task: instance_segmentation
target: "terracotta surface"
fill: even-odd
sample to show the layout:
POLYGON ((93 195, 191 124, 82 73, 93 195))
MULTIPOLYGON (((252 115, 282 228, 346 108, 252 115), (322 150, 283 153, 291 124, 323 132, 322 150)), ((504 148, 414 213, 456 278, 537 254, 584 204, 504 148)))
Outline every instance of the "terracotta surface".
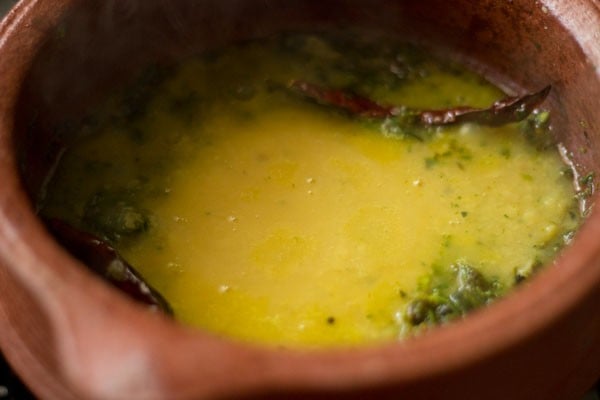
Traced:
POLYGON ((568 147, 581 172, 600 171, 600 5, 597 0, 497 1, 350 1, 334 0, 281 2, 275 1, 23 0, 0 25, 0 315, 0 347, 15 368, 40 398, 63 399, 334 398, 481 399, 577 399, 600 375, 600 211, 594 209, 571 247, 564 252, 555 267, 548 269, 509 297, 465 320, 406 342, 349 350, 303 352, 241 345, 181 326, 158 315, 150 314, 101 282, 65 254, 44 231, 30 205, 29 196, 35 196, 56 155, 53 133, 66 123, 76 123, 79 115, 144 64, 170 61, 205 48, 281 30, 355 25, 415 38, 458 57, 510 91, 531 90, 552 83, 554 88, 548 104, 554 116, 555 134, 568 147))

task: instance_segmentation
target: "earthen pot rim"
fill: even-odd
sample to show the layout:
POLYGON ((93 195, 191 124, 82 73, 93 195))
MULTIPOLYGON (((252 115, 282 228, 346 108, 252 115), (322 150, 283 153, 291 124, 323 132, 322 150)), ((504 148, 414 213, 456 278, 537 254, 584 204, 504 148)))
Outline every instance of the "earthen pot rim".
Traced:
MULTIPOLYGON (((84 270, 51 240, 34 214, 19 179, 11 136, 14 129, 13 115, 20 86, 30 60, 43 39, 44 31, 34 24, 34 19, 53 8, 47 23, 49 27, 73 1, 64 0, 52 2, 52 6, 42 0, 21 0, 0 24, 0 54, 7 54, 10 58, 0 59, 0 74, 10 77, 0 81, 0 91, 9 94, 0 98, 0 175, 3 185, 0 200, 0 260, 40 301, 56 334, 66 338, 54 337, 58 348, 58 356, 74 364, 64 367, 67 375, 74 379, 95 379, 94 373, 101 377, 109 372, 100 369, 80 372, 74 370, 81 358, 94 361, 102 359, 84 347, 92 341, 75 335, 90 331, 82 325, 78 313, 85 307, 99 307, 91 314, 123 332, 121 338, 165 362, 176 362, 174 357, 159 355, 151 347, 172 339, 173 352, 200 352, 227 359, 222 368, 235 366, 238 376, 231 375, 228 383, 215 380, 214 393, 237 381, 240 388, 259 388, 264 385, 287 385, 323 387, 336 387, 343 381, 358 387, 371 384, 422 378, 473 363, 513 345, 526 337, 532 336, 572 309, 582 297, 588 296, 599 287, 600 268, 587 267, 600 257, 600 210, 593 209, 571 246, 566 249, 552 266, 524 286, 482 312, 477 312, 462 321, 438 328, 419 337, 400 342, 376 344, 358 348, 340 348, 310 351, 272 348, 240 343, 185 327, 159 316, 149 314, 98 281, 84 270), (140 329, 153 331, 145 339, 133 338, 140 329), (243 370, 255 370, 257 365, 264 367, 250 378, 243 376, 243 370), (6 60, 17 60, 11 66, 6 60), (132 333, 130 326, 138 327, 132 333)), ((186 363, 200 371, 210 369, 199 361, 184 357, 186 363)), ((600 22, 600 10, 590 1, 589 9, 600 22)), ((600 67, 600 55, 590 51, 591 61, 600 67)), ((557 10, 565 7, 551 0, 557 10)))

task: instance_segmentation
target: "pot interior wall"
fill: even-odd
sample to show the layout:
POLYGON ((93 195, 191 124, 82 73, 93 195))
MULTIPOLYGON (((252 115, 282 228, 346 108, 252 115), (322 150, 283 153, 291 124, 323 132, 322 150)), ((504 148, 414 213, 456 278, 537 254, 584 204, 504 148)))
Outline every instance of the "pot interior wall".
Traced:
POLYGON ((21 169, 28 192, 36 197, 61 145, 55 139, 57 133, 77 124, 88 109, 147 65, 173 62, 182 57, 231 42, 270 34, 276 31, 336 28, 358 28, 382 31, 421 42, 469 65, 509 91, 538 89, 548 84, 554 85, 549 105, 553 114, 554 133, 571 151, 582 171, 597 170, 600 162, 600 115, 596 112, 600 107, 600 83, 593 65, 587 61, 577 42, 539 1, 527 0, 507 2, 479 1, 476 8, 469 0, 459 0, 449 3, 441 0, 411 1, 345 1, 337 0, 280 2, 272 1, 213 0, 200 2, 191 0, 168 1, 128 0, 129 1, 84 2, 73 8, 36 56, 24 85, 18 114, 16 143, 19 150, 21 169))

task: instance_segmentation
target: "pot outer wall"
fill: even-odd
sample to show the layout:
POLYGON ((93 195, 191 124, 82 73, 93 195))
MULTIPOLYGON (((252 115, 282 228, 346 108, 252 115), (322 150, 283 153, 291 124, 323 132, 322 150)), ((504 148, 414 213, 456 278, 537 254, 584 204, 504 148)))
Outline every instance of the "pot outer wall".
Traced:
POLYGON ((205 49, 278 31, 352 26, 381 30, 412 39, 466 63, 509 91, 534 90, 552 82, 554 90, 547 104, 553 115, 554 135, 565 145, 580 172, 600 171, 600 9, 599 1, 472 1, 345 1, 337 0, 280 2, 272 1, 65 1, 23 0, 0 27, 0 179, 5 189, 0 195, 0 322, 2 351, 39 397, 53 399, 105 398, 267 398, 554 399, 575 399, 600 376, 600 244, 600 218, 594 210, 571 248, 565 251, 555 267, 541 274, 530 285, 482 313, 409 342, 358 350, 305 353, 268 350, 237 344, 183 328, 160 317, 147 314, 85 272, 52 242, 36 219, 28 199, 37 197, 61 147, 54 134, 64 126, 78 123, 84 112, 134 75, 141 65, 170 62, 205 49))

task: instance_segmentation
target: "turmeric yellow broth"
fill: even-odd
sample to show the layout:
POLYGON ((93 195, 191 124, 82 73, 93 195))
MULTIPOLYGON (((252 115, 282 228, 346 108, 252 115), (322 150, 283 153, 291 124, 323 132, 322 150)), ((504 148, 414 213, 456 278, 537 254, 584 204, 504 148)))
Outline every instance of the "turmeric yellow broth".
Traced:
POLYGON ((334 88, 347 88, 382 103, 432 109, 461 105, 486 107, 504 95, 499 90, 462 68, 432 59, 411 46, 388 40, 334 36, 293 34, 244 43, 194 58, 175 68, 150 67, 134 85, 84 122, 61 161, 41 202, 41 214, 61 218, 108 241, 172 304, 178 320, 216 333, 248 341, 290 346, 336 346, 394 339, 461 316, 472 309, 485 306, 553 258, 578 225, 579 217, 570 175, 554 146, 545 146, 547 113, 538 113, 523 122, 493 128, 470 124, 439 128, 406 126, 391 118, 381 120, 355 117, 291 93, 287 84, 297 78, 334 88))

